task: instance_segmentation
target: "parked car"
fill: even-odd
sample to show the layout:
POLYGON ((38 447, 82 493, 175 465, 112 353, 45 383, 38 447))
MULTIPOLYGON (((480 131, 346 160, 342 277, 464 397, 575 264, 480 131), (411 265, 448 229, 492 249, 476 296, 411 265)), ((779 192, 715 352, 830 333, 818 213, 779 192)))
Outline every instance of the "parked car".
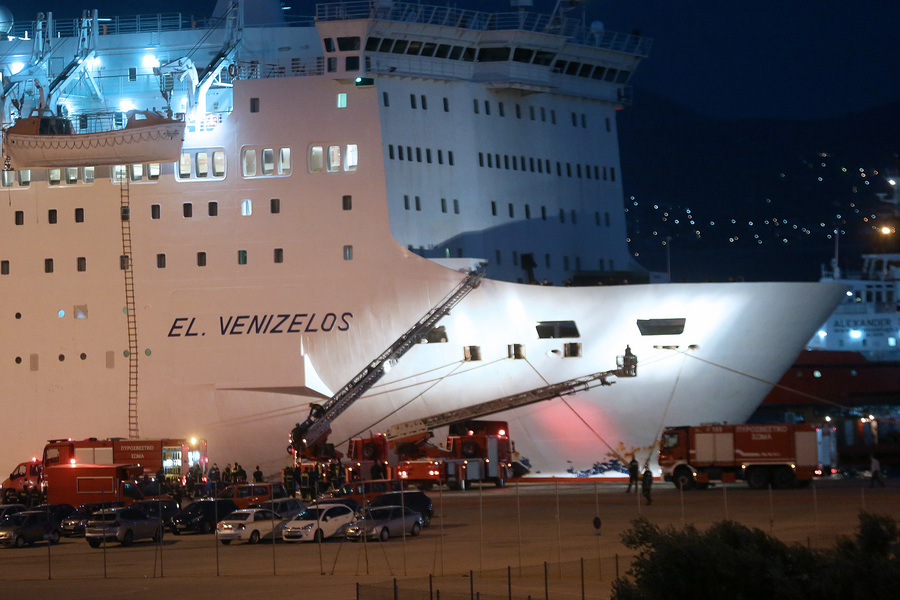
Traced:
POLYGON ((429 527, 433 514, 433 502, 424 492, 417 490, 409 490, 401 492, 389 492, 381 495, 373 499, 367 506, 373 508, 381 506, 406 506, 421 514, 423 527, 429 527))
POLYGON ((227 499, 202 499, 192 503, 183 510, 172 517, 171 531, 177 535, 183 532, 192 531, 203 533, 210 533, 214 530, 217 523, 239 508, 234 501, 227 499))
POLYGON ((288 521, 305 510, 306 506, 301 500, 294 498, 282 498, 272 501, 268 501, 249 505, 247 508, 264 508, 272 511, 278 514, 283 519, 288 521))
POLYGON ((261 503, 273 499, 285 498, 289 496, 281 483, 268 484, 256 483, 249 483, 245 484, 238 484, 226 487, 216 498, 232 500, 239 508, 246 508, 251 504, 261 503))
POLYGON ((54 520, 57 526, 67 517, 75 512, 76 510, 74 506, 67 504, 60 503, 56 504, 42 504, 31 509, 36 511, 49 512, 54 520))
POLYGON ((327 504, 331 505, 338 504, 346 506, 352 510, 356 515, 361 517, 363 508, 355 499, 347 497, 343 497, 339 498, 320 498, 308 506, 321 506, 327 504))
POLYGON ((151 539, 155 542, 161 541, 163 536, 163 528, 162 521, 157 517, 153 517, 142 511, 131 507, 102 509, 93 513, 87 523, 85 531, 85 537, 88 543, 92 548, 96 548, 106 541, 117 541, 123 546, 130 546, 134 541, 142 539, 151 539))
POLYGON ((0 504, 0 521, 8 515, 10 515, 27 510, 27 506, 23 504, 19 504, 0 504))
POLYGON ((131 508, 136 508, 145 512, 150 516, 154 516, 162 519, 164 527, 171 527, 172 517, 180 511, 180 509, 176 501, 163 499, 147 499, 132 503, 131 508))
POLYGON ((402 482, 398 480, 379 479, 379 480, 358 481, 346 483, 336 490, 334 492, 331 497, 336 498, 351 498, 363 506, 379 495, 391 491, 400 491, 402 488, 402 482))
POLYGON ((365 510, 364 518, 356 521, 349 526, 346 531, 346 537, 352 541, 358 541, 364 539, 377 539, 381 541, 386 541, 392 536, 403 535, 404 530, 407 535, 416 536, 420 533, 422 525, 422 516, 408 507, 394 506, 384 506, 365 510))
POLYGON ((105 508, 121 507, 125 504, 119 501, 102 503, 101 502, 85 503, 79 506, 74 512, 63 519, 60 524, 60 534, 67 537, 84 536, 86 524, 92 514, 98 510, 105 508))
POLYGON ((60 538, 58 524, 50 513, 46 511, 28 510, 9 515, 0 522, 0 545, 21 547, 33 544, 37 541, 46 540, 53 544, 58 543, 60 538))
POLYGON ((282 532, 282 539, 286 542, 315 541, 320 542, 327 538, 344 533, 346 528, 356 519, 356 513, 347 505, 340 503, 318 503, 309 507, 286 524, 282 532))
POLYGON ((245 540, 252 544, 256 544, 262 539, 274 539, 280 532, 285 521, 277 514, 270 510, 262 508, 240 509, 233 512, 224 519, 218 523, 216 530, 218 539, 226 546, 234 540, 245 540))

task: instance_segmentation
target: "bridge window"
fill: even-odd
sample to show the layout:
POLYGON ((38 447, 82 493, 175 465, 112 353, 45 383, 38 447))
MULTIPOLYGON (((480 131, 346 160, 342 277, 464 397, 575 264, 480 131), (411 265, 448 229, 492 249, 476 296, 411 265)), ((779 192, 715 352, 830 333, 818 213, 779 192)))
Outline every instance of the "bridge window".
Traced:
POLYGON ((464 346, 464 361, 468 362, 481 361, 481 355, 480 346, 464 346))
POLYGON ((508 344, 508 358, 513 359, 519 360, 525 358, 525 346, 522 344, 508 344))

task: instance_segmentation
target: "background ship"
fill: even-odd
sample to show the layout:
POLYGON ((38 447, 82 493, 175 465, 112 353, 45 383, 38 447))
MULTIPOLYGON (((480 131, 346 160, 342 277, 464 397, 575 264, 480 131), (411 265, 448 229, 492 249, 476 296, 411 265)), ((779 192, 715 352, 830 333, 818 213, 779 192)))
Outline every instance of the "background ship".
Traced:
MULTIPOLYGON (((900 337, 900 253, 863 254, 860 266, 855 269, 840 266, 836 243, 836 253, 829 270, 823 266, 821 280, 839 282, 849 287, 843 300, 817 331, 791 367, 767 396, 759 412, 764 419, 786 411, 790 418, 799 418, 836 427, 844 463, 867 464, 869 453, 876 452, 883 457, 890 456, 893 463, 900 454, 900 431, 897 408, 900 403, 900 347, 897 342, 900 337)), ((888 176, 889 192, 881 195, 882 205, 879 210, 882 222, 891 223, 900 213, 900 199, 896 178, 888 176)), ((877 234, 885 238, 896 233, 887 223, 877 234)))
POLYGON ((639 358, 638 377, 496 416, 508 421, 519 452, 537 476, 576 474, 635 452, 649 460, 663 425, 745 420, 843 295, 843 285, 814 283, 636 284, 657 279, 632 262, 626 244, 615 115, 629 100, 628 77, 651 46, 648 39, 585 26, 565 14, 485 13, 394 2, 332 2, 318 6, 315 20, 287 23, 269 3, 222 2, 208 23, 171 15, 100 18, 95 12, 65 23, 44 15, 0 41, 5 127, 38 106, 42 88, 49 108, 78 128, 94 112, 159 109, 184 116, 185 137, 179 161, 32 168, 11 158, 0 188, 0 332, 4 339, 0 370, 4 406, 18 414, 0 439, 0 455, 13 464, 52 437, 203 436, 214 459, 259 465, 269 473, 287 463, 287 435, 313 403, 331 396, 445 297, 471 269, 485 264, 488 276, 440 322, 441 332, 413 348, 331 426, 333 443, 403 421, 611 368, 627 344, 639 358), (558 285, 529 285, 531 278, 558 285), (562 287, 565 282, 601 285, 562 287))

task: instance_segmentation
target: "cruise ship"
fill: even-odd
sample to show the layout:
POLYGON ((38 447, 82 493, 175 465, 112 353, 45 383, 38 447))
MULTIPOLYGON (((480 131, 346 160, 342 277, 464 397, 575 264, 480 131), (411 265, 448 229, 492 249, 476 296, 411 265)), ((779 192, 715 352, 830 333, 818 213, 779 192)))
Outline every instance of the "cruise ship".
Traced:
POLYGON ((638 358, 637 376, 500 413, 531 476, 616 475, 632 454, 651 463, 662 426, 744 421, 845 294, 837 283, 670 284, 641 269, 629 255, 624 218, 622 177, 618 152, 616 114, 631 102, 630 77, 651 47, 647 37, 611 32, 569 10, 537 15, 525 0, 498 14, 384 0, 322 3, 307 19, 288 19, 275 2, 222 1, 205 20, 177 14, 118 16, 87 10, 75 20, 40 13, 32 23, 13 23, 8 10, 0 11, 7 33, 0 42, 4 168, 0 190, 0 396, 4 412, 0 457, 11 466, 40 452, 48 438, 202 436, 212 461, 258 465, 269 474, 290 463, 288 440, 293 426, 347 385, 478 270, 486 275, 447 314, 330 424, 330 441, 341 451, 352 437, 386 430, 390 425, 615 368, 627 345, 638 358))

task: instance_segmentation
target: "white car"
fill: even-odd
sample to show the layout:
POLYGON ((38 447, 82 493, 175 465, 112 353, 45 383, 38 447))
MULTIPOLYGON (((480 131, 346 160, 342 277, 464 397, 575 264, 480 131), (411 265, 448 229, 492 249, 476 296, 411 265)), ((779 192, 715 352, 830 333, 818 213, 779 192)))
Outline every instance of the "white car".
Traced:
POLYGON ((216 531, 218 539, 226 546, 234 540, 246 540, 251 544, 257 543, 262 539, 274 539, 280 531, 284 524, 283 519, 276 513, 267 509, 241 509, 231 513, 217 525, 216 531))
POLYGON ((345 528, 356 519, 355 513, 348 506, 341 504, 323 504, 310 506, 304 511, 287 523, 282 531, 282 537, 285 542, 314 541, 320 542, 326 538, 343 533, 345 528))

